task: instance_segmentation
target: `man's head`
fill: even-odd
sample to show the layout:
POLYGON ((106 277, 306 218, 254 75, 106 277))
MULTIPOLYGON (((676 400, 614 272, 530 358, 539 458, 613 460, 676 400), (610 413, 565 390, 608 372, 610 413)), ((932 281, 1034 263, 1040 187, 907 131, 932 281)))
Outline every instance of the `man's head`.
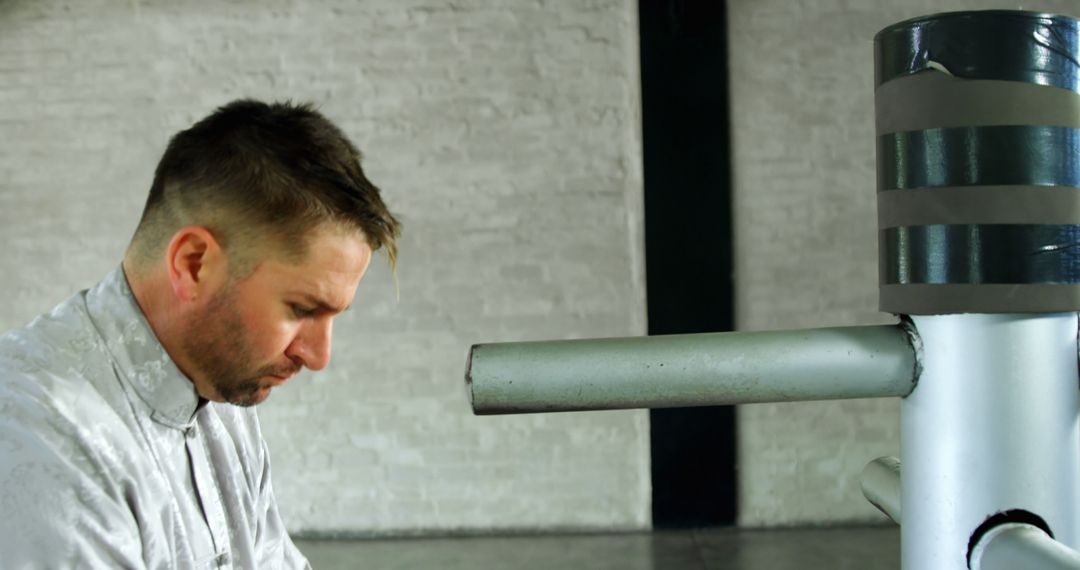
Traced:
POLYGON ((378 191, 361 170, 360 153, 338 128, 309 105, 267 104, 246 99, 232 102, 172 138, 157 168, 147 203, 131 245, 134 262, 155 264, 175 232, 188 225, 200 225, 211 230, 229 255, 230 266, 238 278, 268 255, 299 260, 306 253, 310 231, 328 223, 360 231, 374 251, 385 247, 392 267, 396 261, 395 239, 399 232, 398 221, 389 213, 378 191))
POLYGON ((141 307, 168 352, 194 383, 201 397, 248 406, 264 400, 270 390, 300 368, 322 369, 329 361, 332 318, 350 304, 374 250, 385 248, 392 266, 397 262, 395 240, 401 228, 359 166, 360 154, 339 129, 308 105, 270 104, 246 100, 233 102, 173 137, 158 166, 145 210, 125 259, 125 269, 141 307))

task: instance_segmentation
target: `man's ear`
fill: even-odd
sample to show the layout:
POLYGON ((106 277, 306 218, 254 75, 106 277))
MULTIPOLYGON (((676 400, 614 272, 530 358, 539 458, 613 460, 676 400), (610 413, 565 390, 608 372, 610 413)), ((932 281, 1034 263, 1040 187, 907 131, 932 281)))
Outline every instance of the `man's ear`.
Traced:
POLYGON ((199 226, 188 226, 176 231, 168 245, 166 259, 169 279, 174 296, 181 301, 193 301, 212 292, 224 283, 226 268, 223 252, 218 241, 209 229, 199 226))

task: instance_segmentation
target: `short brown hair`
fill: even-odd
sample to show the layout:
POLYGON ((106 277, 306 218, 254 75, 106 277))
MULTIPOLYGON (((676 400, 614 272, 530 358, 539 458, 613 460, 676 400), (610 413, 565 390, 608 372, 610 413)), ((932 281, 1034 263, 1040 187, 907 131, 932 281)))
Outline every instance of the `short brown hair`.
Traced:
POLYGON ((359 230, 373 251, 385 247, 392 268, 397 262, 396 238, 400 235, 400 223, 388 210, 377 187, 367 179, 360 165, 361 154, 339 129, 309 104, 270 103, 246 99, 229 103, 187 129, 173 136, 157 167, 145 209, 132 242, 133 253, 144 261, 153 257, 166 246, 173 233, 185 225, 203 225, 212 231, 235 265, 233 271, 243 273, 256 264, 251 253, 261 245, 269 245, 284 257, 301 258, 307 253, 307 238, 312 230, 327 222, 359 230), (266 244, 269 235, 280 236, 279 243, 266 244))

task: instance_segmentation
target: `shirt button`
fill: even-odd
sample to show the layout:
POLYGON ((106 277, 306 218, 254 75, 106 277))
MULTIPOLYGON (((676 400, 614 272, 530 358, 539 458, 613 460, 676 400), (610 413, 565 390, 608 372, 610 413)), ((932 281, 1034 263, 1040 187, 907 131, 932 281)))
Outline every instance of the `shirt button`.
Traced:
POLYGON ((194 438, 196 434, 196 430, 194 426, 185 429, 184 432, 185 437, 191 439, 189 438, 194 438))

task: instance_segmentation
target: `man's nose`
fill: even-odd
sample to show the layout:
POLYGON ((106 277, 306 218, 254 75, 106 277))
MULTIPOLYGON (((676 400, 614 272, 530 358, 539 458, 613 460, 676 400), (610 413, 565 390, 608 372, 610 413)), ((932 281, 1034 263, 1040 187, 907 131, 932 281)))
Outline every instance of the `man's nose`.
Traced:
POLYGON ((317 371, 326 367, 329 363, 331 356, 332 321, 328 318, 314 320, 306 324, 290 346, 286 356, 299 361, 310 370, 317 371))

